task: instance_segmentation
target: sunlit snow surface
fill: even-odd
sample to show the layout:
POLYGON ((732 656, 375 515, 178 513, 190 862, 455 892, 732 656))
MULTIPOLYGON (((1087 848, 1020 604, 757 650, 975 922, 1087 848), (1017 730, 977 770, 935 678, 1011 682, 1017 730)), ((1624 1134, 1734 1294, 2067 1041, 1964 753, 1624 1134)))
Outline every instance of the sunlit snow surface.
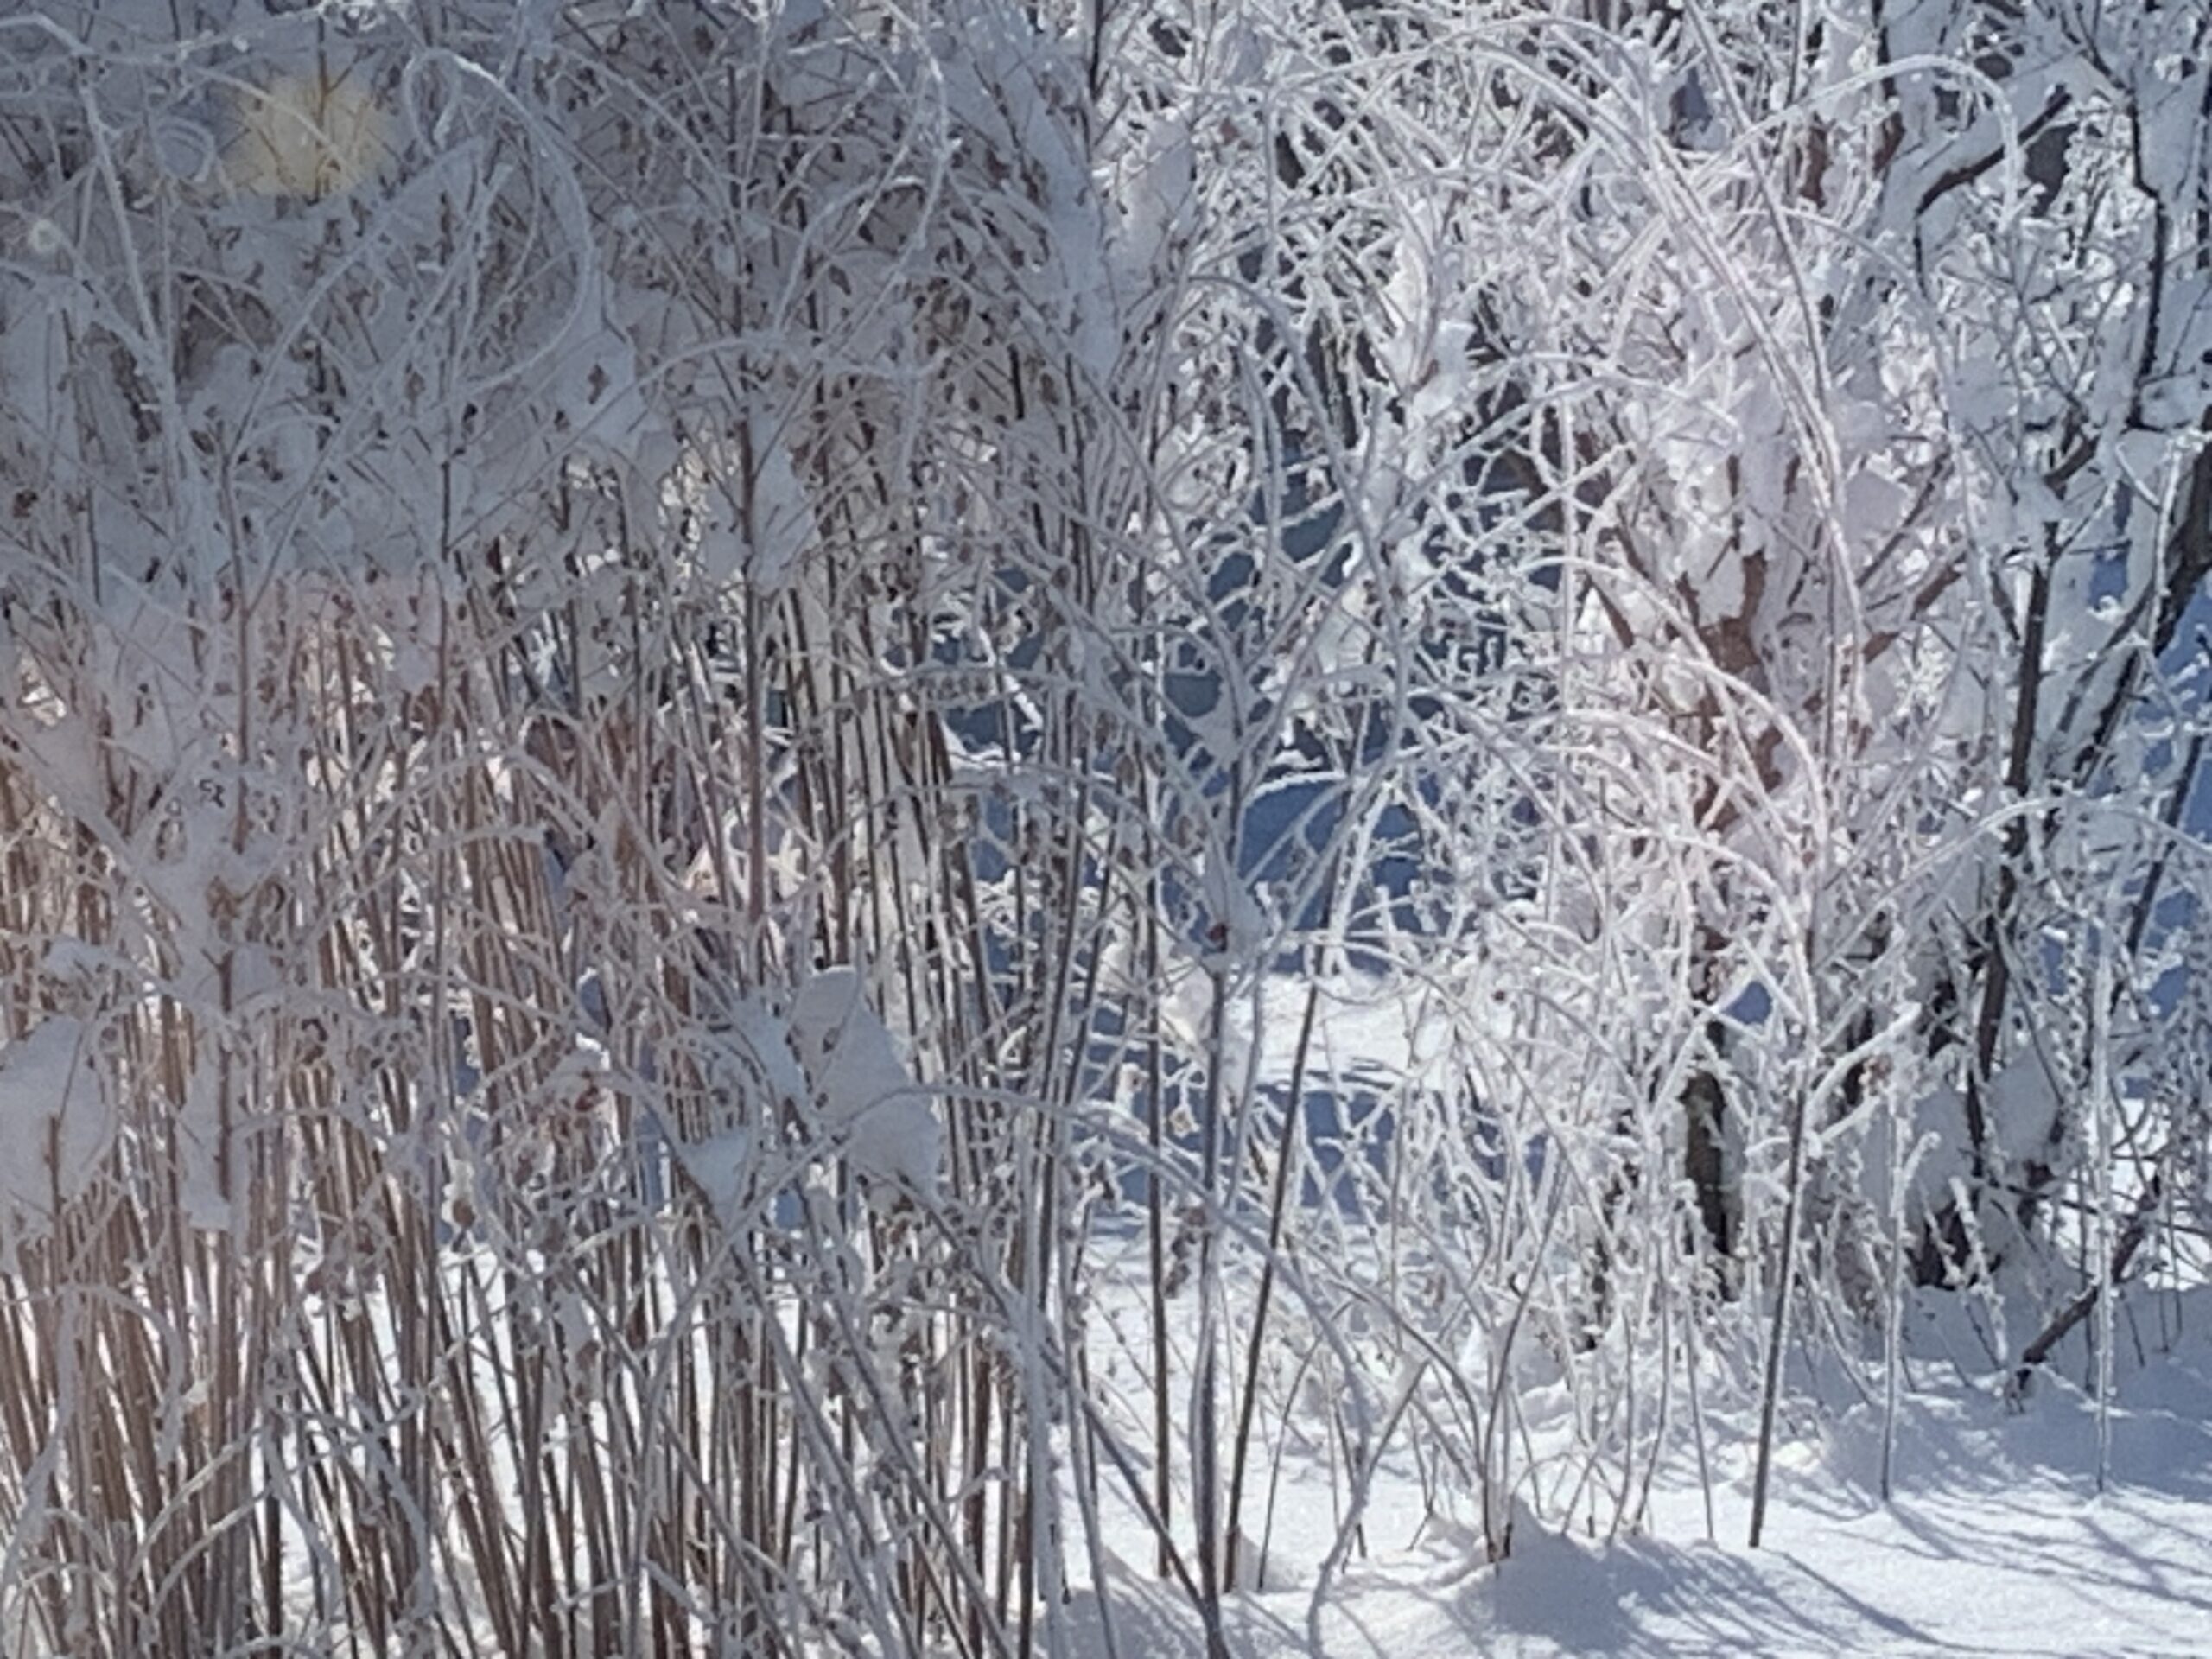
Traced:
MULTIPOLYGON (((1387 1465, 1365 1518, 1366 1557, 1353 1556, 1321 1596, 1314 1643, 1314 1565, 1328 1552, 1338 1514, 1323 1469, 1287 1466, 1266 1554, 1281 1587, 1230 1598, 1226 1633, 1238 1659, 1535 1659, 1538 1656, 1908 1655, 2109 1656, 2212 1655, 2212 1293, 2158 1306, 2145 1291, 2131 1305, 2145 1346, 2140 1362, 2123 1318, 2121 1402, 2112 1414, 2112 1485, 2097 1492, 2094 1413, 2077 1389, 2082 1367, 2041 1379, 2025 1410, 2012 1410, 1997 1383, 1967 1380, 1959 1366, 1918 1363, 1899 1419, 1894 1501, 1878 1497, 1879 1408, 1856 1404, 1824 1420, 1801 1403, 1782 1448, 1764 1548, 1745 1548, 1751 1465, 1750 1415, 1715 1410, 1709 1423, 1716 1543, 1706 1541, 1705 1503, 1687 1454, 1660 1480, 1643 1532, 1607 1541, 1603 1494, 1596 1538, 1518 1515, 1511 1556, 1489 1567, 1480 1537, 1463 1523, 1423 1520, 1422 1495, 1408 1467, 1387 1465)), ((1113 1611, 1120 1653, 1174 1659, 1205 1651, 1188 1598, 1150 1574, 1151 1547, 1134 1526, 1115 1541, 1113 1611)), ((1081 1659, 1108 1653, 1088 1590, 1071 1611, 1081 1659)))

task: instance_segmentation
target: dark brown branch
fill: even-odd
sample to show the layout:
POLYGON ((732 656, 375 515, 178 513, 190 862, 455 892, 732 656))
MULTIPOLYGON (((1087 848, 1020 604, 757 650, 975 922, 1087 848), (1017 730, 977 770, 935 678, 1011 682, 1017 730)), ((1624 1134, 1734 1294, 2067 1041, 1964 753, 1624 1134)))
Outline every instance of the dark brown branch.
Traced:
MULTIPOLYGON (((1923 194, 1916 213, 1923 216, 1949 194, 1983 177, 2011 152, 2013 147, 2000 145, 1971 162, 1956 165, 1938 177, 1923 194)), ((2055 92, 2042 111, 2018 130, 2016 144, 2022 150, 2071 104, 2070 93, 2062 89, 2055 92)))
POLYGON ((2011 1393, 2014 1400, 2024 1399, 2035 1374, 2058 1344, 2092 1313, 2106 1284, 2117 1287, 2148 1236, 2150 1220, 2162 1197, 2162 1177, 2155 1173, 2129 1217, 2115 1243, 2108 1271, 2101 1281, 2088 1286, 2040 1332, 2024 1351, 2012 1382, 2011 1393))

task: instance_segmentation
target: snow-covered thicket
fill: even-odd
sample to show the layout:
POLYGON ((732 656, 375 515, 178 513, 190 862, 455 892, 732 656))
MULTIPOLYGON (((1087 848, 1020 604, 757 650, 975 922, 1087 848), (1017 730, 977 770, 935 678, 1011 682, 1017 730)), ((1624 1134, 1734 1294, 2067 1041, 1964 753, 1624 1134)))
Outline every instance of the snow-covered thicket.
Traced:
POLYGON ((13 1161, 0 1190, 0 1615, 9 1639, 77 1655, 244 1650, 1064 1652, 1068 1586, 1115 1582, 1108 1518, 1134 1515, 1206 1621, 1268 1561, 1267 1497, 1288 1446, 1325 1446, 1344 1508, 1325 1589, 1379 1460, 1413 1459, 1431 1504, 1502 1554, 1513 1522, 1635 1527, 1657 1462, 1705 1431, 1703 1389, 1749 1394, 1804 1351, 1893 1379, 1908 1295, 1971 1299, 2024 1389, 2055 1325, 2110 1336, 2107 1287, 2202 1227, 2208 1132, 2203 588, 2212 539, 2212 25, 2190 8, 1990 8, 1959 0, 1096 8, 455 0, 420 7, 53 0, 0 29, 0 1107, 13 1161), (1101 1274, 1134 1258, 1147 1304, 1127 1329, 1101 1274))

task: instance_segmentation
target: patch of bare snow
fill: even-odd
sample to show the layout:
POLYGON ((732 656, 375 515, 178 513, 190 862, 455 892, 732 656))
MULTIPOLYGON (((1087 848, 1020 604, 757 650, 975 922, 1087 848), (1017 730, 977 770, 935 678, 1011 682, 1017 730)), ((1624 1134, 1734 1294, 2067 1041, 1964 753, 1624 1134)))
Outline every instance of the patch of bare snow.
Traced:
POLYGON ((919 1090, 887 1026, 868 1002, 859 974, 851 967, 836 967, 812 974, 794 998, 790 1020, 791 1045, 809 1075, 815 1101, 827 1128, 837 1137, 849 1166, 865 1180, 906 1187, 925 1198, 935 1195, 943 1129, 927 1096, 919 1090))
MULTIPOLYGON (((1339 1515, 1321 1443, 1292 1449, 1272 1527, 1270 1588, 1227 1599, 1224 1632, 1236 1659, 1549 1659, 1562 1656, 2005 1655, 2030 1659, 2212 1654, 2212 1345, 2204 1324, 2212 1300, 2196 1296, 2171 1353, 2158 1349, 2145 1313, 2145 1358, 2126 1376, 2113 1414, 2112 1482, 2096 1491, 2094 1411, 2063 1376, 2044 1376, 2023 1412, 2009 1409, 2000 1385, 1922 1368, 1900 1418, 1893 1499, 1878 1496, 1879 1413, 1859 1405, 1823 1421, 1803 1411, 1780 1451, 1764 1548, 1745 1548, 1751 1454, 1749 1423, 1714 1418, 1713 1541, 1694 1469, 1678 1463, 1662 1474, 1644 1531, 1607 1541, 1602 1515, 1596 1536, 1517 1510, 1510 1555, 1493 1567, 1471 1527, 1430 1516, 1415 1472, 1385 1461, 1363 1522, 1367 1543, 1314 1600, 1312 1567, 1333 1537, 1339 1515)), ((1114 1538, 1112 1600, 1118 1651, 1150 1659, 1202 1659, 1206 1649, 1196 1614, 1179 1586, 1152 1575, 1149 1544, 1134 1525, 1114 1538)), ((1096 1597, 1085 1589, 1070 1612, 1072 1648, 1084 1659, 1104 1659, 1096 1597)))

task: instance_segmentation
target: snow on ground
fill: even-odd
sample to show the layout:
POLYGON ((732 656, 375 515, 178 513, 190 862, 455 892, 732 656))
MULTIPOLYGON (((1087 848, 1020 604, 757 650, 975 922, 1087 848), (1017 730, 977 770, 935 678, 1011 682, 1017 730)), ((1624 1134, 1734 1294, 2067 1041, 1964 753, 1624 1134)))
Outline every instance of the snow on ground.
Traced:
MULTIPOLYGON (((1712 1414, 1712 1538, 1693 1454, 1686 1446, 1656 1487, 1641 1533, 1609 1542, 1521 1516, 1510 1558, 1490 1567, 1478 1533, 1429 1519, 1409 1470, 1386 1463, 1364 1519, 1368 1552, 1350 1560, 1315 1605, 1316 1565, 1330 1552, 1342 1510, 1325 1435, 1303 1441, 1286 1465, 1266 1534, 1268 1592, 1235 1597, 1226 1616, 1231 1651, 1242 1659, 1544 1659, 1550 1656, 1918 1655, 2212 1656, 2212 1288, 2199 1287, 2180 1300, 2137 1285, 2120 1327, 2108 1490, 2098 1491, 2096 1416, 2085 1394, 2087 1325, 2069 1339, 2024 1408, 2008 1398, 1997 1354, 2013 1353, 2041 1319, 2024 1306, 1993 1348, 1968 1334, 1977 1319, 1961 1299, 1939 1297, 1920 1308, 1894 1454, 1895 1497, 1879 1497, 1881 1414, 1831 1375, 1824 1409, 1796 1396, 1787 1408, 1763 1549, 1748 1549, 1754 1417, 1745 1401, 1712 1414)), ((1438 1013, 1376 997, 1355 975, 1326 981, 1309 1077, 1418 1078, 1446 1035, 1438 1013)), ((1107 1495, 1118 1659, 1202 1659, 1205 1646, 1186 1595, 1153 1576, 1150 1536, 1107 1495)), ((1269 1084, 1291 1075, 1304 994, 1287 982, 1268 985, 1255 1055, 1249 1002, 1232 1001, 1229 1051, 1269 1084)), ((1068 1622, 1079 1659, 1107 1659, 1095 1599, 1083 1591, 1068 1622)), ((1093 1341, 1106 1375, 1125 1387, 1131 1373, 1109 1351, 1144 1328, 1141 1309, 1114 1308, 1115 1338, 1093 1341)), ((1174 1313, 1179 1353, 1192 1341, 1187 1302, 1174 1313)), ((1142 1440, 1141 1402, 1124 1402, 1133 1443, 1142 1440)), ((1256 1488, 1247 1530, 1262 1533, 1256 1488)))
MULTIPOLYGON (((2095 1414, 2071 1382, 2045 1378, 2025 1411, 2013 1411, 1997 1386, 1922 1373, 1900 1424, 1894 1502, 1878 1499, 1879 1413, 1859 1405, 1820 1426, 1808 1411, 1782 1452, 1764 1548, 1745 1548, 1751 1468, 1747 1434, 1714 1446, 1716 1543, 1705 1541, 1705 1502, 1689 1469, 1662 1484, 1646 1534, 1613 1542, 1560 1536, 1522 1516, 1510 1559, 1492 1569, 1471 1532, 1420 1526, 1417 1493, 1381 1484, 1366 1527, 1371 1554, 1351 1562, 1321 1601, 1318 1645, 1311 1634, 1312 1573, 1286 1566, 1294 1587, 1235 1599, 1230 1645, 1241 1659, 1525 1659, 1567 1655, 1778 1655, 2212 1656, 2212 1300, 2196 1299, 2183 1339, 2127 1376, 2112 1421, 2113 1484, 2097 1492, 2095 1414)), ((1204 1653, 1186 1599, 1133 1569, 1117 1587, 1117 1649, 1129 1659, 1177 1659, 1204 1653)), ((1287 1563, 1330 1535, 1332 1503, 1319 1476, 1286 1489, 1272 1560, 1287 1563)), ((1093 1629, 1077 1649, 1087 1659, 1108 1651, 1093 1629)), ((1124 1561, 1150 1560, 1133 1539, 1124 1561)))

